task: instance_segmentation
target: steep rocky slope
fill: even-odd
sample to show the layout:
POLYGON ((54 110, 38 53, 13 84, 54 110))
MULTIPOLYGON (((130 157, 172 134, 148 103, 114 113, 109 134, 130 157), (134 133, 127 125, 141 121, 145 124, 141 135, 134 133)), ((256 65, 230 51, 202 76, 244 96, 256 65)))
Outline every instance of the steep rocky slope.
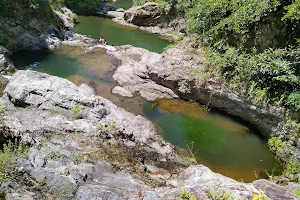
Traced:
POLYGON ((48 0, 36 1, 27 1, 13 0, 6 2, 0 2, 0 44, 12 51, 25 50, 36 50, 44 48, 53 49, 58 46, 60 40, 64 39, 64 35, 63 30, 73 28, 75 15, 69 9, 62 7, 56 7, 57 11, 54 12, 48 0))

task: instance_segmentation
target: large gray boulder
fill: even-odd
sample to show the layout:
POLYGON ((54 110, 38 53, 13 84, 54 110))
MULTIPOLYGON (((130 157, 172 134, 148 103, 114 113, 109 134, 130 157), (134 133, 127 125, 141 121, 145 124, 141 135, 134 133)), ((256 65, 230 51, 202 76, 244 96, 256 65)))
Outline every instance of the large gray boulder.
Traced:
POLYGON ((158 3, 148 2, 141 6, 132 7, 124 13, 124 19, 128 22, 138 26, 155 26, 159 24, 160 22, 164 21, 168 14, 168 10, 167 9, 163 7, 163 5, 158 3))
POLYGON ((66 7, 62 7, 55 11, 56 16, 57 16, 60 21, 66 29, 73 29, 75 25, 76 14, 71 11, 71 10, 66 7))
POLYGON ((147 65, 156 62, 161 59, 161 55, 157 53, 150 52, 147 50, 141 48, 137 48, 130 46, 123 46, 118 48, 118 51, 108 53, 123 61, 122 62, 122 65, 118 67, 113 76, 114 80, 116 80, 120 86, 113 89, 114 92, 121 90, 120 85, 123 89, 119 94, 123 95, 128 94, 132 94, 136 92, 140 92, 141 96, 150 101, 153 101, 160 98, 164 98, 168 99, 173 98, 178 98, 178 96, 170 89, 157 84, 151 80, 147 65))

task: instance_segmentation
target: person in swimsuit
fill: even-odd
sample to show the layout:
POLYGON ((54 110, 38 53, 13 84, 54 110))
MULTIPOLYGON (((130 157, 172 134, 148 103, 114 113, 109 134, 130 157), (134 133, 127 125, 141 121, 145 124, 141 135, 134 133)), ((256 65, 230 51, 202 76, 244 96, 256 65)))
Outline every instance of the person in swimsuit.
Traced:
POLYGON ((99 42, 100 44, 104 44, 107 45, 108 44, 107 41, 101 38, 100 37, 99 42))

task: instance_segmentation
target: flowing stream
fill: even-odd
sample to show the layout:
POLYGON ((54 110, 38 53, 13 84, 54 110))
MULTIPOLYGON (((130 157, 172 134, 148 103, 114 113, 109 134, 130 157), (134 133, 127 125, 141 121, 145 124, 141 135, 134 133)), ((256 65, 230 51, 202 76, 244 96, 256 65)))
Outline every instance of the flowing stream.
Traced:
MULTIPOLYGON (((135 114, 140 114, 146 117, 156 125, 158 130, 166 140, 176 146, 178 153, 185 155, 190 156, 187 146, 191 149, 198 162, 209 167, 214 171, 238 180, 249 182, 259 178, 266 178, 267 174, 276 174, 280 173, 280 168, 278 163, 276 162, 274 154, 270 152, 267 146, 266 141, 257 131, 248 125, 230 116, 215 111, 207 112, 204 107, 197 103, 186 102, 178 100, 160 100, 156 102, 147 102, 138 95, 136 95, 132 98, 121 97, 117 95, 111 94, 111 90, 116 84, 112 77, 115 68, 120 64, 119 61, 107 55, 104 50, 100 49, 94 51, 86 54, 81 54, 81 49, 76 47, 62 46, 52 52, 43 51, 31 52, 19 52, 14 54, 12 59, 18 69, 29 69, 39 71, 66 78, 78 85, 82 83, 86 83, 95 89, 97 94, 109 99, 117 105, 135 114)), ((152 34, 135 29, 129 28, 116 24, 111 20, 106 18, 90 16, 79 16, 80 23, 75 28, 76 32, 88 35, 94 38, 99 37, 105 38, 110 43, 116 45, 130 44, 134 46, 141 47, 160 53, 170 42, 162 39, 152 34)), ((111 3, 113 5, 126 5, 126 9, 131 6, 131 1, 124 1, 123 3, 119 2, 111 3)))

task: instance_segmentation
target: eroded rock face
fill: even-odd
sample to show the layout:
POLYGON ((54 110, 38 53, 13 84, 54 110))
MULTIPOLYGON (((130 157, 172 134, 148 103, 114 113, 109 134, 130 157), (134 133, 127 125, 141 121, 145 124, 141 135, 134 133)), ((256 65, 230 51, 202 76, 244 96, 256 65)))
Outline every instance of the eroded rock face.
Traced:
POLYGON ((115 10, 109 11, 105 13, 107 17, 112 17, 114 22, 126 26, 128 26, 150 32, 154 34, 158 34, 163 36, 167 39, 176 41, 185 35, 185 22, 182 16, 177 16, 168 12, 170 12, 168 8, 164 8, 159 3, 148 2, 141 6, 133 7, 126 11, 120 10, 115 10))
POLYGON ((114 56, 122 60, 122 65, 116 71, 113 77, 123 88, 132 92, 140 92, 143 97, 149 100, 161 98, 181 98, 187 100, 195 100, 219 109, 224 110, 229 113, 238 116, 256 126, 261 132, 267 136, 278 129, 279 124, 284 121, 286 113, 284 109, 271 106, 261 105, 255 104, 249 100, 245 99, 242 95, 235 92, 222 83, 216 78, 212 78, 203 83, 198 80, 196 72, 201 65, 204 59, 200 56, 189 52, 182 48, 173 48, 169 49, 162 54, 153 53, 146 50, 130 46, 121 46, 117 52, 109 52, 114 56))
POLYGON ((55 11, 55 13, 65 28, 69 29, 73 29, 75 24, 76 14, 74 14, 71 10, 66 7, 61 7, 63 8, 59 8, 59 10, 55 11))
POLYGON ((1 44, 8 48, 8 49, 12 51, 25 50, 36 50, 44 48, 52 49, 56 46, 58 38, 62 37, 61 28, 48 1, 40 2, 39 6, 34 5, 29 1, 16 1, 12 4, 7 4, 6 9, 4 7, 1 11, 2 14, 0 18, 0 36, 2 40, 1 44))
MULTIPOLYGON (((283 187, 266 180, 258 180, 253 182, 253 185, 258 188, 265 191, 266 194, 270 199, 275 200, 280 200, 284 199, 286 200, 295 199, 295 197, 292 197, 290 194, 290 192, 287 187, 283 187)), ((299 185, 298 186, 299 188, 299 185)))
POLYGON ((168 15, 168 10, 163 7, 159 4, 158 3, 148 2, 141 6, 132 7, 124 13, 124 19, 128 22, 138 26, 155 26, 165 19, 164 18, 168 15))
MULTIPOLYGON (((260 194, 265 192, 260 189, 261 185, 241 183, 213 172, 209 169, 201 165, 191 166, 185 169, 176 162, 176 155, 171 145, 160 138, 151 122, 140 116, 136 116, 116 106, 109 101, 99 96, 95 96, 93 91, 85 86, 78 87, 67 80, 37 72, 20 70, 13 76, 5 90, 5 94, 0 100, 0 104, 5 106, 1 126, 12 136, 18 136, 24 141, 31 144, 29 157, 22 161, 22 166, 15 171, 25 180, 8 180, 7 199, 40 199, 53 197, 60 199, 149 199, 153 200, 174 199, 180 198, 182 191, 187 191, 199 199, 208 199, 209 194, 217 191, 221 194, 230 193, 232 199, 251 199, 253 193, 260 194), (30 183, 36 189, 30 189, 30 183)), ((298 199, 290 193, 286 193, 285 197, 292 199, 298 199)), ((266 195, 274 197, 279 194, 272 191, 266 195)))
POLYGON ((1 45, 3 45, 12 51, 27 50, 37 50, 45 48, 51 50, 59 46, 64 36, 64 29, 73 29, 76 16, 72 11, 65 7, 60 8, 56 11, 53 10, 48 1, 41 2, 38 6, 34 5, 29 1, 21 2, 23 1, 16 1, 11 9, 15 12, 11 12, 7 10, 1 10, 2 14, 0 18, 0 36, 2 39, 1 45))
MULTIPOLYGON (((123 93, 118 93, 120 94, 131 93, 140 92, 141 96, 150 101, 155 100, 159 98, 178 98, 178 96, 170 89, 157 84, 150 79, 149 72, 147 66, 147 62, 149 64, 157 62, 161 58, 161 54, 153 53, 141 48, 132 48, 132 46, 123 46, 119 47, 118 51, 108 53, 123 61, 122 62, 122 65, 117 69, 113 77, 123 89, 123 93)), ((116 90, 121 90, 118 86, 116 90)))

